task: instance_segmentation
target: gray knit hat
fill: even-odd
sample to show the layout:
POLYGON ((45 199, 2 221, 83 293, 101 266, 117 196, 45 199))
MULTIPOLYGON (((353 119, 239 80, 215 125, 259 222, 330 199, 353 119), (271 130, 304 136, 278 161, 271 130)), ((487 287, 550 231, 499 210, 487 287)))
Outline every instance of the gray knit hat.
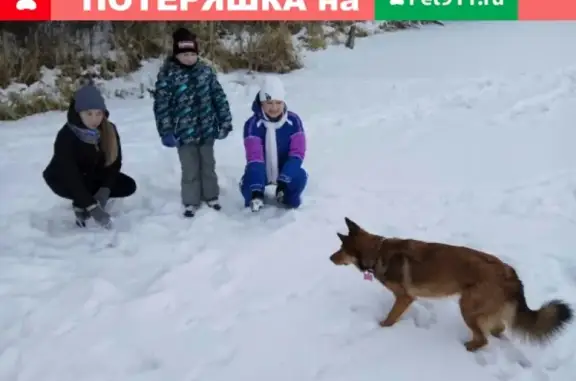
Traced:
POLYGON ((86 85, 77 90, 74 95, 75 106, 75 110, 78 112, 89 110, 100 110, 107 111, 105 101, 99 89, 93 85, 86 85))

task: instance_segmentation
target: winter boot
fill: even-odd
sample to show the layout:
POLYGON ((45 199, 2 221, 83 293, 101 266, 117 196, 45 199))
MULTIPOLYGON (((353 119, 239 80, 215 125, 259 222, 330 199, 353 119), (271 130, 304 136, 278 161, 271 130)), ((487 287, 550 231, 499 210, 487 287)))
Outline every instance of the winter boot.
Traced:
POLYGON ((187 218, 191 218, 194 217, 199 208, 199 206, 197 205, 185 205, 184 208, 183 216, 187 218))
POLYGON ((217 211, 220 211, 222 207, 217 197, 216 199, 214 199, 206 201, 207 205, 211 208, 217 211))
POLYGON ((252 198, 250 203, 250 207, 253 213, 254 212, 258 212, 264 205, 264 196, 263 192, 259 191, 254 191, 252 194, 252 198))

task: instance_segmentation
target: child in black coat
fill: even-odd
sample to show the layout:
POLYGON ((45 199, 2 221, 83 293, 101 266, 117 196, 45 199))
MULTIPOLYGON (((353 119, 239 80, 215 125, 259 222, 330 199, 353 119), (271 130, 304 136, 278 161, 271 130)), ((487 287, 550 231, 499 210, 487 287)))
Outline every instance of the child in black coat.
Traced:
POLYGON ((120 172, 122 164, 122 155, 120 139, 115 125, 108 121, 108 113, 103 96, 95 86, 89 84, 79 89, 75 94, 68 111, 67 122, 59 131, 55 140, 53 157, 43 173, 46 183, 55 194, 61 197, 72 200, 77 225, 83 227, 89 218, 93 218, 97 223, 106 228, 111 228, 111 218, 105 207, 110 198, 120 198, 132 195, 136 189, 136 183, 132 178, 120 172))

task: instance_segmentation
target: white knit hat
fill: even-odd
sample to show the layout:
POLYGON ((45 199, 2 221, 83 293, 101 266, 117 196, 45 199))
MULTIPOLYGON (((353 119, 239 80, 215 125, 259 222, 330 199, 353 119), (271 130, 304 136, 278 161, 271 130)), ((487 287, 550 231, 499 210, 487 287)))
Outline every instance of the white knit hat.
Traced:
POLYGON ((283 84, 281 80, 276 76, 266 76, 264 79, 259 92, 259 98, 260 102, 264 102, 270 100, 285 101, 286 95, 285 89, 283 84))

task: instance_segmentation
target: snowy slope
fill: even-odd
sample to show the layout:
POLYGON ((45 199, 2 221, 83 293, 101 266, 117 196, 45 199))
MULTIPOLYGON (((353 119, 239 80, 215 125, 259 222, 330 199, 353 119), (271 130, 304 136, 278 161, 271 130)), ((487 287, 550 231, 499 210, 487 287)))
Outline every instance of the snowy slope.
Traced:
POLYGON ((256 89, 235 84, 223 77, 237 123, 234 134, 216 147, 225 210, 220 215, 206 209, 193 221, 180 219, 178 161, 175 152, 160 146, 154 126, 150 100, 109 101, 113 119, 120 127, 125 147, 125 171, 136 178, 140 186, 136 196, 115 204, 117 231, 79 231, 71 226, 69 204, 49 194, 40 174, 50 155, 54 134, 64 121, 63 113, 51 113, 0 126, 0 381, 361 381, 468 380, 569 381, 576 373, 576 329, 571 327, 548 347, 492 340, 490 347, 474 355, 465 351, 462 343, 469 335, 454 301, 419 301, 394 328, 379 328, 377 323, 390 309, 393 296, 376 283, 365 282, 356 270, 332 266, 327 257, 339 246, 335 231, 344 231, 343 216, 350 216, 371 232, 470 245, 494 253, 516 267, 525 284, 529 304, 534 307, 553 297, 576 303, 576 173, 575 166, 576 53, 572 47, 576 23, 499 23, 454 23, 445 28, 433 27, 360 39, 354 52, 339 47, 308 56, 305 70, 285 76, 291 106, 304 119, 310 144, 305 166, 311 176, 302 210, 287 213, 269 209, 256 216, 244 210, 237 186, 244 162, 240 131, 256 89))

